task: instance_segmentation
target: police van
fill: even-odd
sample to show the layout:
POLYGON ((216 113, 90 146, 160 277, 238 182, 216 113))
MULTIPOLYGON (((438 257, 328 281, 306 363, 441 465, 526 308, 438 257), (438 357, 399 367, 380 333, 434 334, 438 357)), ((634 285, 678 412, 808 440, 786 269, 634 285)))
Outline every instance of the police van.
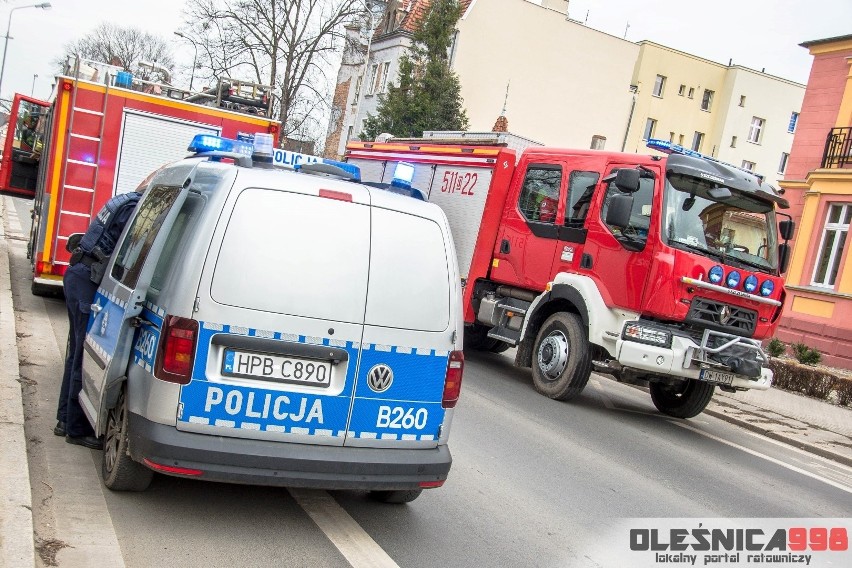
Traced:
POLYGON ((456 255, 446 217, 439 207, 404 194, 405 182, 376 188, 359 183, 357 167, 314 160, 295 171, 271 167, 271 140, 266 152, 247 143, 204 135, 193 140, 190 157, 156 172, 116 246, 92 305, 85 346, 81 403, 98 436, 104 435, 102 478, 112 490, 145 490, 154 472, 213 481, 285 486, 367 490, 385 502, 406 502, 445 482, 452 461, 447 442, 463 372, 461 294, 456 255))

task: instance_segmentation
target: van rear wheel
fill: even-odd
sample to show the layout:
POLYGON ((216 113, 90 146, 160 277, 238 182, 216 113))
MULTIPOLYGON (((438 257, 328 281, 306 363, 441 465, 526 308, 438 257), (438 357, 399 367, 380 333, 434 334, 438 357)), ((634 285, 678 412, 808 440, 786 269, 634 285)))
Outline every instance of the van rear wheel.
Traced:
POLYGON ((558 312, 547 319, 537 335, 533 354, 532 371, 534 386, 539 393, 557 400, 569 400, 579 395, 587 384, 592 370, 591 349, 579 315, 567 312, 558 312))
POLYGON ((660 412, 678 418, 692 418, 704 411, 711 399, 716 386, 711 383, 691 379, 674 385, 658 382, 650 382, 649 389, 653 403, 660 412))
POLYGON ((407 503, 415 500, 422 493, 423 489, 413 489, 409 490, 379 490, 370 492, 370 497, 375 500, 385 503, 394 504, 398 504, 407 503))
POLYGON ((108 414, 104 443, 101 472, 104 483, 107 488, 116 491, 143 491, 148 488, 152 480, 154 472, 131 459, 128 449, 129 422, 126 401, 126 390, 123 389, 117 404, 108 414))

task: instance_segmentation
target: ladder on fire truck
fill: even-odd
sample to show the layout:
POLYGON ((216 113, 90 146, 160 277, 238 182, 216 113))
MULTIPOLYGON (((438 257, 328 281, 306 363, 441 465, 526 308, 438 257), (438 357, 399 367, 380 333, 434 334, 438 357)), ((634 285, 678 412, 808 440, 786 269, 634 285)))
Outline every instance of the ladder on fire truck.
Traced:
MULTIPOLYGON (((60 184, 63 189, 60 193, 59 218, 53 245, 55 251, 61 241, 67 241, 71 233, 63 234, 63 226, 73 226, 80 227, 80 222, 64 222, 66 217, 74 217, 85 218, 86 227, 94 212, 96 193, 111 80, 122 68, 76 57, 73 69, 73 80, 70 84, 71 96, 66 135, 63 140, 64 151, 60 184), (104 89, 100 111, 78 107, 79 85, 84 66, 94 70, 94 74, 89 77, 89 82, 96 82, 99 71, 103 71, 103 81, 104 89)), ((69 84, 63 82, 61 88, 67 88, 69 84)))

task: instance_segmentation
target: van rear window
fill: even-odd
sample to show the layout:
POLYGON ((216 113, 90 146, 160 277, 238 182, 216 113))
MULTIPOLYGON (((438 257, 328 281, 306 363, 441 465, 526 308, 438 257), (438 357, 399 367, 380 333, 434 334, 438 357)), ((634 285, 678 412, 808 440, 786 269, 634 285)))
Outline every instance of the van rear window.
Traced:
POLYGON ((446 247, 443 234, 438 224, 431 220, 390 210, 374 208, 369 287, 366 318, 366 324, 370 325, 426 331, 442 331, 448 328, 450 315, 450 280, 446 247))
POLYGON ((364 315, 369 261, 369 208, 364 205, 269 189, 248 188, 239 195, 225 233, 211 282, 211 296, 217 303, 269 312, 361 324, 364 315))

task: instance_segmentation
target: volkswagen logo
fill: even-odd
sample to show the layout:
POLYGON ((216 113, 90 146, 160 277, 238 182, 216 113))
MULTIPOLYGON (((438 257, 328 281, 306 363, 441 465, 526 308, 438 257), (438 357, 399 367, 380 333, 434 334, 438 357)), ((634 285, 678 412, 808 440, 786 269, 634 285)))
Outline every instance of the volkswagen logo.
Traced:
POLYGON ((727 325, 731 317, 731 312, 730 308, 725 304, 720 310, 719 315, 719 320, 722 325, 727 325))
POLYGON ((393 372, 390 367, 384 364, 378 364, 371 368, 367 376, 367 383, 370 389, 377 393, 383 392, 390 388, 393 381, 393 372))

